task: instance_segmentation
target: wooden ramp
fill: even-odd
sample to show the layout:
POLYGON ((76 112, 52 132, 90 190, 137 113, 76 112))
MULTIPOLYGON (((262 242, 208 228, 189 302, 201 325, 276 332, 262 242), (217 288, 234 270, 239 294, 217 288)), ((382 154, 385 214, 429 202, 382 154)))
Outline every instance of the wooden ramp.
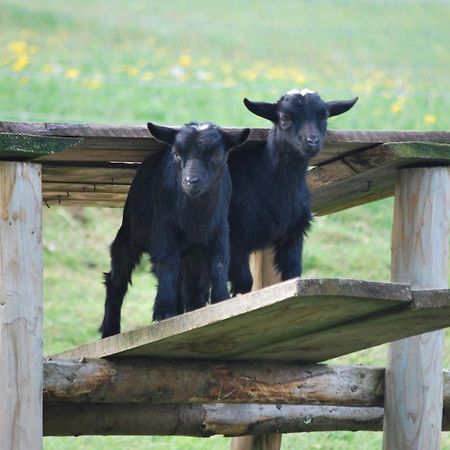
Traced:
POLYGON ((450 290, 412 290, 408 284, 398 284, 338 279, 293 279, 264 289, 241 296, 145 327, 91 343, 56 355, 63 358, 126 356, 139 356, 219 360, 240 360, 244 359, 292 361, 305 363, 318 362, 402 338, 450 326, 450 290))

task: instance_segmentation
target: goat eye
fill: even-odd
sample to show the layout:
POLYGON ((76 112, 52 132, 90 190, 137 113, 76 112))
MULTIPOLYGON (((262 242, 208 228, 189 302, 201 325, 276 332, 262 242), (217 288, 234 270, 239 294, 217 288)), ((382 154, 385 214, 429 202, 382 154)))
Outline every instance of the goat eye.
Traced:
POLYGON ((289 115, 282 113, 280 113, 280 124, 285 127, 289 126, 291 123, 291 119, 289 115))
POLYGON ((213 161, 216 162, 221 162, 223 158, 223 155, 220 153, 215 153, 212 158, 213 161))
POLYGON ((178 151, 174 151, 174 158, 176 162, 180 162, 181 160, 181 156, 178 151))

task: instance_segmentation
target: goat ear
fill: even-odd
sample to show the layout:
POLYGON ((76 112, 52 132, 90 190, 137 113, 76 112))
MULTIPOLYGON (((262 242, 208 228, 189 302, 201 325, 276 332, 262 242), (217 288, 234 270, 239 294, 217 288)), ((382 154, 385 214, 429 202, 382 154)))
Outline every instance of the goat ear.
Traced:
POLYGON ((356 97, 350 100, 337 101, 333 101, 327 102, 328 112, 329 110, 329 116, 336 116, 346 112, 347 111, 352 108, 357 101, 359 97, 356 97))
POLYGON ((277 103, 257 102, 253 102, 244 97, 244 103, 247 108, 253 113, 258 116, 262 117, 271 121, 275 124, 278 120, 277 109, 277 103))
POLYGON ((149 122, 147 125, 148 128, 153 137, 158 140, 169 145, 173 145, 176 136, 178 131, 171 128, 157 125, 149 122))
POLYGON ((250 133, 250 128, 246 128, 241 130, 226 131, 222 130, 222 135, 228 149, 231 149, 240 145, 244 143, 247 139, 250 133))

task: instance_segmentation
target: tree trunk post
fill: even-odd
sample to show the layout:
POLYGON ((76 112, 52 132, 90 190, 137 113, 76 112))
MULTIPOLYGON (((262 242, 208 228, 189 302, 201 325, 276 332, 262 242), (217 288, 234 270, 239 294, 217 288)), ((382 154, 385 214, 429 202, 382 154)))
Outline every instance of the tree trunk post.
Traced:
MULTIPOLYGON (((267 249, 252 254, 250 260, 250 265, 253 277, 253 290, 257 290, 277 283, 281 281, 280 275, 276 270, 273 261, 273 249, 267 249)), ((267 434, 269 435, 252 436, 248 436, 232 438, 231 445, 231 450, 280 450, 281 446, 281 434, 267 434)))
MULTIPOLYGON (((398 171, 395 195, 394 218, 392 238, 392 261, 391 278, 393 282, 410 282, 415 289, 447 288, 450 197, 450 170, 444 167, 402 169, 398 171)), ((442 368, 443 364, 443 331, 437 331, 394 342, 390 346, 386 372, 384 431, 384 450, 402 450, 417 449, 438 450, 440 446, 443 400, 442 368)))
POLYGON ((16 162, 0 162, 0 383, 3 391, 0 403, 0 449, 11 450, 42 450, 42 386, 43 374, 42 351, 42 324, 43 286, 41 217, 41 165, 16 162))

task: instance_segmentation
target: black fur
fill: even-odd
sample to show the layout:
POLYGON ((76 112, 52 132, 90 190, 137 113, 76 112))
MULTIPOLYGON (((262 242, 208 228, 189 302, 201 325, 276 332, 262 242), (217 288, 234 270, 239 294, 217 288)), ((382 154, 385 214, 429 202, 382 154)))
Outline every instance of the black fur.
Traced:
POLYGON ((194 122, 183 127, 179 131, 149 123, 148 128, 155 138, 169 145, 167 149, 156 156, 147 158, 138 169, 131 186, 125 205, 122 224, 111 246, 111 271, 105 275, 106 295, 104 319, 101 328, 103 338, 120 332, 120 314, 122 304, 132 272, 144 252, 150 255, 153 271, 159 281, 153 314, 153 320, 162 320, 206 305, 210 296, 213 303, 228 298, 227 278, 229 262, 229 232, 227 218, 232 189, 227 163, 228 152, 233 147, 241 144, 248 137, 249 129, 238 132, 227 132, 211 124, 200 124, 194 122))
POLYGON ((324 102, 317 93, 300 94, 295 93, 282 96, 276 103, 254 102, 244 99, 245 106, 252 112, 273 122, 266 142, 246 144, 230 154, 229 165, 233 186, 229 218, 231 255, 229 277, 233 295, 250 292, 253 282, 249 266, 249 256, 252 251, 274 246, 274 261, 283 281, 301 275, 302 270, 302 254, 303 240, 311 222, 310 194, 305 181, 309 160, 319 152, 325 139, 327 127, 327 117, 347 112, 355 103, 358 98, 348 101, 324 102))

